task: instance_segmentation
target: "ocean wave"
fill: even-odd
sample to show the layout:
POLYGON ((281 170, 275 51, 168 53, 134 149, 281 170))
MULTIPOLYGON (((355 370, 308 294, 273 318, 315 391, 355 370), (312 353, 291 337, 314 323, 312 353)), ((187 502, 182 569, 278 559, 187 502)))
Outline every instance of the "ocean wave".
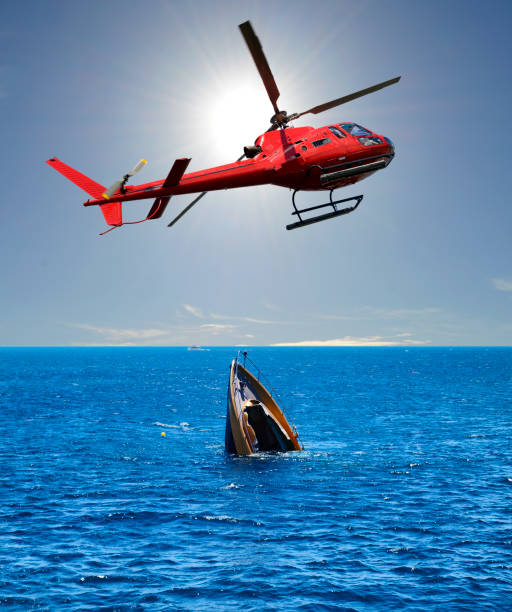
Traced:
POLYGON ((3 435, 0 440, 0 455, 5 459, 0 481, 3 529, 0 533, 0 606, 13 609, 148 610, 305 610, 475 609, 503 610, 509 607, 512 560, 510 517, 512 409, 507 379, 512 351, 485 350, 484 368, 481 350, 412 349, 405 360, 403 349, 344 351, 257 349, 278 372, 282 396, 305 395, 287 406, 306 446, 305 452, 234 457, 224 453, 226 367, 231 356, 225 348, 193 355, 198 368, 183 360, 185 349, 89 350, 86 369, 81 351, 5 352, 2 368, 3 435))

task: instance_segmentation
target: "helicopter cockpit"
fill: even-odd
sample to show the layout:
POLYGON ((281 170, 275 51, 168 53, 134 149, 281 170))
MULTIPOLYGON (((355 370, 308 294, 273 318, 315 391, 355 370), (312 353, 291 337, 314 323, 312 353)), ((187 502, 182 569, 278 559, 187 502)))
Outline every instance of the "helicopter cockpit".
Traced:
POLYGON ((346 123, 342 124, 339 124, 342 129, 349 134, 356 137, 363 136, 367 136, 372 134, 372 132, 361 126, 357 124, 353 123, 346 123))
MULTIPOLYGON (((381 137, 373 134, 372 132, 365 128, 357 124, 353 123, 345 123, 343 124, 339 124, 342 129, 349 134, 357 138, 360 143, 365 146, 380 145, 384 143, 381 137)), ((394 148, 392 142, 386 138, 386 140, 393 150, 394 148)))

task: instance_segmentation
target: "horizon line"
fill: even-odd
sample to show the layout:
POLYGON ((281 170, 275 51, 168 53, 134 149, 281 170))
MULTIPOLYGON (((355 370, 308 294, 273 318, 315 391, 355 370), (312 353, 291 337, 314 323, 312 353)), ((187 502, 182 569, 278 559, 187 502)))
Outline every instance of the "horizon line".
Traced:
POLYGON ((279 344, 259 345, 187 345, 152 345, 118 344, 99 344, 47 345, 0 345, 0 349, 51 348, 81 349, 86 348, 112 348, 135 349, 157 349, 174 348, 198 350, 203 349, 229 348, 234 349, 272 348, 279 349, 308 349, 312 348, 321 349, 347 349, 360 348, 383 349, 422 349, 445 348, 512 348, 512 345, 506 344, 459 344, 445 345, 441 344, 437 345, 409 345, 405 344, 387 345, 358 344, 344 346, 340 345, 329 346, 321 345, 283 345, 279 344))

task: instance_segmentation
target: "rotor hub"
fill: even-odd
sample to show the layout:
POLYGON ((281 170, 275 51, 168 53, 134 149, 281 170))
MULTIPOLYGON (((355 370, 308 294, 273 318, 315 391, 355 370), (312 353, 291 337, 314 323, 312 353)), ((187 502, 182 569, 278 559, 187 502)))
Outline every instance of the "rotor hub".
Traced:
POLYGON ((286 111, 282 110, 273 115, 270 120, 272 125, 275 130, 277 127, 282 128, 286 127, 289 121, 289 117, 286 111))

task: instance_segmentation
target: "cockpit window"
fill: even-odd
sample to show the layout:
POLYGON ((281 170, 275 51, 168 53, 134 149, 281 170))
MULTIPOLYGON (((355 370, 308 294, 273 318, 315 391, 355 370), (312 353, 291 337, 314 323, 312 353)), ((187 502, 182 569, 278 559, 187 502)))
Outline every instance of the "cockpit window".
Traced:
POLYGON ((327 144, 331 142, 329 138, 322 138, 324 139, 317 140, 312 142, 313 147, 318 147, 327 144))
POLYGON ((340 124, 341 128, 350 134, 354 136, 364 136, 371 135, 370 131, 359 125, 354 123, 349 123, 345 124, 340 124))
POLYGON ((361 137, 358 137, 358 141, 365 146, 368 146, 382 144, 382 139, 377 136, 365 136, 361 137))
POLYGON ((345 134, 337 127, 333 126, 329 126, 329 130, 339 138, 344 138, 345 136, 345 134))

